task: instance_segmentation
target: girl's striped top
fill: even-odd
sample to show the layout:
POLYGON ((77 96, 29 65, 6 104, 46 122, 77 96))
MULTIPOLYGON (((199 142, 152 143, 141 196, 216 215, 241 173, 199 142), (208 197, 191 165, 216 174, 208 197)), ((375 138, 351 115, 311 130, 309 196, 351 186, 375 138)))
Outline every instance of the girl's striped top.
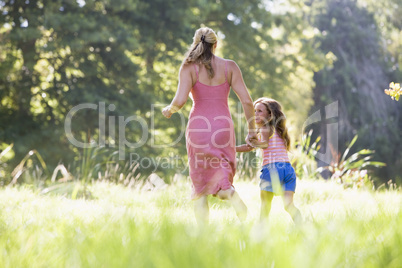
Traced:
MULTIPOLYGON (((281 162, 290 162, 289 159, 286 148, 284 140, 278 135, 276 131, 274 131, 274 132, 269 139, 268 146, 268 148, 264 149, 262 149, 263 155, 263 164, 261 165, 265 165, 270 163, 281 162)), ((261 142, 261 135, 259 135, 259 139, 261 142)))

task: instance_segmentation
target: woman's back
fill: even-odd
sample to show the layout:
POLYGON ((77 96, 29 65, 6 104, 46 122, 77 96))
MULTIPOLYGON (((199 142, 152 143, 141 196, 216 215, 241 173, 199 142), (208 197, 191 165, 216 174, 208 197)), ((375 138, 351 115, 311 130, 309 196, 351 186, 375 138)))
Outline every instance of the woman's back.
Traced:
POLYGON ((196 110, 197 115, 212 116, 226 115, 230 117, 227 102, 229 94, 230 88, 227 78, 227 62, 220 58, 211 66, 215 65, 214 72, 215 73, 214 77, 210 78, 205 67, 201 65, 193 64, 193 71, 195 74, 195 82, 191 91, 194 103, 193 110, 196 110), (202 103, 202 108, 200 111, 201 105, 202 103))
POLYGON ((215 86, 220 85, 226 82, 226 80, 225 69, 227 72, 227 65, 226 60, 219 57, 214 56, 211 62, 211 65, 214 71, 214 77, 210 78, 208 74, 207 70, 205 66, 201 64, 196 64, 196 72, 198 72, 198 81, 203 84, 206 85, 211 86, 215 86))

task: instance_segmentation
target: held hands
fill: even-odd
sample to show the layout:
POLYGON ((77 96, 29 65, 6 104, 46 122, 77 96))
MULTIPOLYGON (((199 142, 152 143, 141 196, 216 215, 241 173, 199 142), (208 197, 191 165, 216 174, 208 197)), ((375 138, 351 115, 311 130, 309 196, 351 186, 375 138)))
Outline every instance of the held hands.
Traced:
POLYGON ((257 134, 257 132, 253 130, 250 130, 247 136, 245 142, 246 140, 247 145, 253 147, 253 148, 255 147, 254 142, 258 141, 257 134))

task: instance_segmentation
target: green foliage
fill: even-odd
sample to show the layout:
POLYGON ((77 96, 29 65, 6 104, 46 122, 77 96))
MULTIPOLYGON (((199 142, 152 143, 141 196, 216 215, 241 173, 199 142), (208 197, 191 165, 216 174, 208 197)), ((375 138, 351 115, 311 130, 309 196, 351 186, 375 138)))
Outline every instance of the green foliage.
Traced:
POLYGON ((331 179, 336 181, 341 184, 346 188, 358 188, 365 187, 369 189, 373 188, 373 184, 365 168, 370 166, 375 167, 382 167, 386 165, 385 163, 376 161, 368 161, 372 158, 373 150, 363 149, 349 156, 348 155, 352 146, 353 146, 358 138, 357 134, 352 140, 342 155, 342 157, 340 154, 335 157, 336 161, 332 163, 328 166, 320 169, 320 171, 325 168, 329 170, 332 174, 331 179))
MULTIPOLYGON (((173 146, 165 148, 154 146, 154 139, 163 145, 175 141, 184 130, 177 115, 166 121, 160 114, 160 108, 172 99, 176 91, 178 70, 195 30, 201 26, 209 26, 218 32, 218 56, 235 60, 242 70, 246 82, 254 99, 265 95, 281 101, 291 126, 290 133, 295 138, 311 108, 316 109, 338 99, 341 106, 340 121, 346 123, 340 127, 340 145, 358 133, 361 137, 358 147, 367 148, 374 144, 377 156, 389 164, 383 177, 387 179, 401 173, 398 161, 401 150, 396 144, 400 144, 400 106, 388 103, 388 99, 377 89, 384 88, 385 81, 399 81, 401 76, 398 66, 402 65, 399 10, 398 0, 375 1, 367 0, 271 1, 253 0, 205 2, 200 0, 180 1, 145 0, 115 1, 102 0, 74 1, 56 1, 40 0, 20 1, 6 0, 0 2, 1 15, 0 20, 0 126, 0 141, 9 144, 14 143, 15 156, 4 169, 8 174, 30 150, 36 150, 46 162, 50 171, 62 163, 73 163, 79 150, 66 139, 64 124, 68 112, 78 104, 89 103, 98 105, 96 110, 84 109, 73 116, 72 133, 77 140, 84 142, 88 136, 98 142, 105 135, 105 145, 111 152, 120 145, 118 122, 119 116, 126 118, 133 116, 141 117, 152 130, 148 129, 146 143, 134 152, 152 158, 174 155, 185 156, 186 152, 184 138, 173 146), (105 103, 104 116, 100 116, 100 103, 105 103), (106 126, 105 134, 100 132, 103 118, 106 126), (377 131, 382 123, 385 131, 377 131)), ((138 122, 129 122, 124 131, 126 139, 134 143, 140 140, 145 131, 138 122)), ((244 140, 244 124, 235 121, 238 141, 244 140)), ((238 104, 237 97, 232 92, 229 104, 233 112, 238 104)), ((157 170, 169 177, 178 171, 172 169, 157 170)), ((189 102, 182 111, 187 117, 191 106, 189 102)), ((232 114, 244 120, 241 109, 232 114)), ((324 125, 318 132, 324 137, 324 125)), ((126 155, 134 151, 127 149, 126 155)), ((143 174, 150 171, 141 169, 143 174)))
POLYGON ((245 81, 254 99, 265 96, 279 100, 296 130, 301 127, 307 115, 308 108, 312 105, 313 72, 319 70, 323 64, 323 55, 315 51, 313 42, 314 30, 305 19, 305 10, 304 5, 294 1, 285 1, 281 3, 257 1, 237 1, 235 6, 231 1, 224 1, 219 9, 211 14, 212 27, 216 28, 224 35, 222 53, 224 57, 235 60, 242 70, 245 81), (300 98, 306 100, 302 106, 299 102, 300 98))
POLYGON ((93 197, 88 186, 91 182, 98 181, 104 181, 112 183, 121 184, 125 186, 131 187, 140 183, 143 179, 138 171, 138 163, 130 163, 128 162, 122 165, 117 159, 118 155, 118 151, 111 153, 108 148, 90 147, 82 150, 76 161, 71 164, 67 169, 64 165, 60 164, 54 170, 51 180, 41 186, 41 194, 62 195, 72 199, 83 198, 88 199, 93 197), (62 177, 56 180, 60 171, 62 177))
POLYGON ((105 181, 131 187, 143 184, 143 179, 138 171, 138 163, 131 163, 118 161, 118 151, 111 153, 109 149, 96 147, 86 148, 77 156, 77 160, 71 163, 67 169, 63 164, 59 164, 51 175, 45 162, 39 153, 34 150, 30 151, 14 169, 11 174, 6 170, 7 162, 3 160, 7 154, 11 151, 13 144, 11 144, 0 153, 0 186, 23 184, 34 188, 41 189, 41 194, 62 195, 71 199, 84 198, 88 199, 93 198, 87 184, 96 181, 105 181))
MULTIPOLYGON (((314 23, 321 33, 317 40, 321 52, 327 55, 332 63, 315 74, 314 78, 316 85, 314 92, 315 105, 311 111, 316 111, 335 101, 339 103, 338 109, 339 135, 338 143, 342 151, 346 149, 347 141, 351 140, 358 133, 360 138, 356 146, 361 149, 368 148, 375 150, 375 157, 387 163, 387 167, 376 171, 376 181, 385 182, 401 173, 401 165, 397 162, 401 155, 401 119, 402 108, 395 103, 390 103, 388 98, 383 93, 383 88, 389 81, 396 80, 402 74, 398 66, 401 62, 400 52, 401 44, 399 18, 394 16, 393 9, 399 7, 394 0, 378 2, 374 1, 327 0, 323 1, 312 1, 313 19, 314 23)), ((327 121, 317 123, 315 131, 323 137, 325 142, 327 130, 327 121)))
MULTIPOLYGON (((167 104, 175 94, 179 67, 196 29, 203 25, 214 28, 219 33, 219 48, 218 55, 235 60, 243 70, 245 78, 254 98, 264 95, 275 95, 295 117, 294 124, 300 125, 307 110, 295 104, 293 98, 287 98, 285 92, 290 91, 297 85, 297 96, 306 100, 311 106, 312 74, 321 61, 310 46, 313 34, 306 34, 306 29, 312 30, 303 19, 303 11, 292 12, 293 7, 301 7, 298 3, 289 1, 282 7, 276 7, 269 10, 266 2, 259 0, 233 2, 228 0, 211 3, 196 0, 188 1, 137 0, 127 1, 49 1, 45 0, 23 1, 1 1, 0 31, 2 42, 0 46, 0 102, 0 124, 8 127, 0 130, 0 140, 9 143, 15 142, 15 157, 12 161, 16 166, 27 152, 34 149, 40 153, 52 169, 61 162, 68 163, 73 162, 78 149, 71 145, 65 136, 64 125, 67 113, 78 104, 91 103, 98 105, 96 110, 86 109, 73 116, 72 135, 79 141, 85 141, 88 135, 97 142, 101 135, 100 130, 99 104, 105 101, 106 109, 104 117, 106 126, 120 116, 127 118, 134 115, 143 118, 149 127, 154 122, 155 130, 150 132, 146 143, 135 151, 148 157, 167 156, 170 152, 180 156, 186 153, 184 140, 172 148, 156 148, 150 140, 163 137, 164 142, 174 141, 184 129, 178 116, 166 121, 161 115, 158 107, 152 112, 152 104, 167 104), (271 37, 271 32, 277 30, 282 36, 271 37), (274 12, 277 8, 284 11, 280 14, 274 12), (107 108, 112 104, 116 106, 115 110, 107 108)), ((125 131, 127 140, 134 142, 139 141, 145 131, 136 123, 129 123, 125 131)), ((106 147, 116 148, 120 141, 106 128, 106 147)), ((230 104, 234 106, 239 100, 233 95, 230 104)), ((191 108, 188 104, 182 111, 186 116, 191 108)), ((176 170, 162 170, 166 175, 173 174, 176 170)))
POLYGON ((84 148, 79 156, 79 160, 77 161, 78 165, 75 169, 76 169, 75 174, 76 179, 81 180, 85 183, 86 182, 91 180, 96 177, 97 173, 100 172, 100 168, 106 164, 108 160, 104 159, 109 155, 104 155, 109 151, 105 148, 97 147, 93 144, 95 146, 88 148, 84 148))
POLYGON ((0 186, 13 185, 17 183, 30 183, 43 184, 49 176, 48 168, 45 162, 39 153, 35 150, 30 150, 15 168, 8 167, 10 160, 9 154, 13 155, 12 149, 15 144, 9 144, 0 154, 0 186), (11 168, 12 172, 8 172, 11 168))
POLYGON ((6 168, 7 168, 7 162, 6 155, 12 150, 13 144, 11 144, 4 148, 0 154, 0 186, 4 186, 8 181, 8 176, 6 168))
POLYGON ((244 180, 246 178, 253 180, 259 179, 260 172, 261 168, 261 162, 262 164, 261 158, 258 154, 259 149, 255 149, 257 150, 255 151, 237 154, 238 158, 236 160, 236 176, 234 179, 235 182, 238 179, 244 180))
POLYGON ((11 174, 12 182, 11 180, 10 185, 15 185, 18 181, 19 183, 26 182, 30 182, 26 180, 21 181, 20 178, 25 172, 25 178, 31 179, 32 177, 34 181, 42 180, 42 174, 45 173, 45 178, 49 176, 48 169, 45 162, 40 154, 35 150, 30 150, 21 161, 14 169, 11 174), (26 173, 27 170, 31 170, 34 169, 32 174, 26 173), (36 161, 35 162, 33 156, 35 156, 36 161))
POLYGON ((321 177, 317 168, 316 155, 320 149, 320 144, 321 136, 317 137, 315 141, 312 144, 312 138, 313 130, 310 130, 309 132, 302 135, 302 139, 296 143, 296 149, 292 153, 293 156, 291 160, 292 166, 294 167, 297 177, 301 179, 317 179, 321 177))

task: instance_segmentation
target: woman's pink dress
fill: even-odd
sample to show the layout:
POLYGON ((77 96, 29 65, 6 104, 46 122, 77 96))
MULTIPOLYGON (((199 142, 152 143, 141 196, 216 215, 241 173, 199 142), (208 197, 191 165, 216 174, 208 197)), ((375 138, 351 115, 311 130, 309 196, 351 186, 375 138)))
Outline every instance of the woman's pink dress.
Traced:
POLYGON ((227 79, 227 66, 225 61, 225 83, 215 86, 209 86, 201 83, 198 79, 198 73, 196 67, 197 81, 191 91, 193 99, 193 106, 190 113, 189 120, 186 131, 186 144, 188 156, 189 168, 189 174, 193 183, 193 189, 192 198, 196 199, 204 195, 215 194, 220 190, 224 190, 229 189, 232 185, 236 169, 235 140, 234 127, 228 105, 228 98, 230 90, 230 86, 227 79))

